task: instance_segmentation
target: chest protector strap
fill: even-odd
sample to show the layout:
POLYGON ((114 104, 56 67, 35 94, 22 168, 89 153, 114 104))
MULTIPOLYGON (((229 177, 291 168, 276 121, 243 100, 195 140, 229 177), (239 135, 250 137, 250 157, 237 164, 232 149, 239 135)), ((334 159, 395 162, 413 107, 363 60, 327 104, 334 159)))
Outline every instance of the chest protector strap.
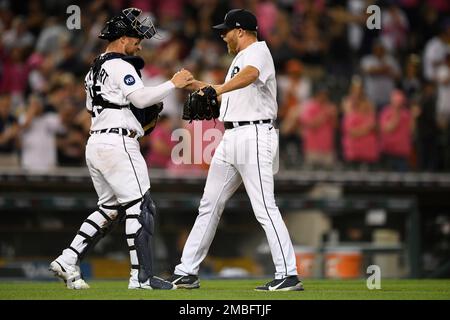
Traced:
POLYGON ((141 77, 141 73, 140 70, 144 67, 145 63, 141 57, 137 56, 128 56, 123 54, 110 52, 96 58, 92 67, 93 79, 92 97, 94 105, 100 106, 104 108, 115 109, 129 108, 142 126, 144 130, 144 135, 150 134, 156 125, 159 115, 163 108, 162 102, 150 107, 142 109, 137 108, 131 103, 123 106, 112 103, 106 100, 99 94, 100 88, 97 84, 97 80, 102 66, 106 61, 119 58, 133 65, 139 77, 141 77))
POLYGON ((127 56, 123 54, 113 52, 111 53, 107 53, 102 56, 98 56, 94 61, 92 68, 93 78, 93 88, 92 92, 93 96, 92 99, 93 105, 97 105, 103 107, 103 108, 116 109, 128 108, 131 105, 118 105, 110 102, 106 100, 99 94, 100 88, 97 84, 97 80, 102 66, 105 62, 110 60, 120 58, 128 62, 133 65, 137 72, 140 77, 141 75, 140 70, 144 67, 145 63, 144 63, 143 59, 137 56, 127 56))

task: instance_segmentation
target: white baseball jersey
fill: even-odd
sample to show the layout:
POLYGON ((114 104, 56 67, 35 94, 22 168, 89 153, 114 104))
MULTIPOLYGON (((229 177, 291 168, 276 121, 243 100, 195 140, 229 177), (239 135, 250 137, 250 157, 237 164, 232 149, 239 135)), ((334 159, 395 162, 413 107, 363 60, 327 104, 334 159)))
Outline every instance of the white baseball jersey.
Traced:
MULTIPOLYGON (((113 104, 126 106, 131 102, 126 99, 128 95, 133 92, 144 87, 142 80, 138 75, 133 65, 119 58, 115 58, 104 62, 100 70, 96 84, 101 89, 96 93, 101 95, 103 99, 113 104)), ((87 99, 86 102, 86 108, 93 113, 91 130, 99 130, 109 128, 123 128, 133 130, 137 132, 139 136, 143 136, 144 132, 141 125, 129 108, 115 109, 105 109, 100 106, 92 106, 93 90, 93 74, 92 69, 87 75, 85 79, 85 86, 87 99)))
POLYGON ((252 66, 259 70, 259 76, 257 80, 249 86, 223 94, 221 102, 220 115, 219 119, 222 121, 250 121, 272 119, 276 119, 278 107, 276 100, 276 90, 277 88, 274 63, 269 49, 264 41, 259 41, 252 44, 237 54, 231 64, 226 77, 225 82, 229 80, 246 66, 252 66))
MULTIPOLYGON (((136 139, 113 133, 93 133, 88 140, 86 150, 86 160, 99 200, 98 204, 114 205, 118 203, 123 204, 141 197, 150 187, 147 166, 140 151, 139 143, 136 139)), ((144 87, 143 83, 133 65, 119 58, 104 61, 101 67, 96 82, 97 89, 96 94, 101 94, 103 99, 113 104, 126 106, 131 102, 126 98, 129 94, 144 87)), ((143 136, 144 132, 141 125, 129 108, 115 109, 93 105, 93 98, 94 82, 92 68, 85 77, 86 101, 86 108, 92 112, 91 131, 115 128, 122 128, 136 131, 139 136, 143 136)))

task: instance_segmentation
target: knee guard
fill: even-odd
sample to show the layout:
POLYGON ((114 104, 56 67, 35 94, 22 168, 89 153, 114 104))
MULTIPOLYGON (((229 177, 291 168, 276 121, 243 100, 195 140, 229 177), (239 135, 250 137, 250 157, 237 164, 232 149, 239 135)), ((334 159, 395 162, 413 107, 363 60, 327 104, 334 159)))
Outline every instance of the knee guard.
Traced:
POLYGON ((148 190, 140 200, 140 204, 135 204, 126 212, 127 226, 127 238, 129 245, 132 268, 138 270, 138 280, 142 283, 148 280, 153 274, 153 254, 152 241, 154 229, 154 217, 156 213, 156 208, 153 201, 150 196, 150 191, 148 190), (139 213, 135 213, 138 209, 139 213))
POLYGON ((91 249, 105 236, 113 230, 126 213, 117 206, 101 206, 84 221, 68 249, 72 250, 77 256, 79 260, 83 259, 89 251, 91 249))

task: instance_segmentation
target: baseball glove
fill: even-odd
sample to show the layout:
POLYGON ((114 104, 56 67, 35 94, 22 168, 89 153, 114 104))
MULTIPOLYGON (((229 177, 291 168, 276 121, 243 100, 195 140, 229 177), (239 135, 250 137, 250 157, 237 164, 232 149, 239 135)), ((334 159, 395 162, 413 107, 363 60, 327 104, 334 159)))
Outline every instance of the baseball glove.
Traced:
POLYGON ((143 109, 139 109, 131 105, 131 110, 137 119, 141 124, 144 130, 144 135, 147 135, 151 133, 155 127, 159 117, 160 112, 163 110, 163 103, 159 102, 149 107, 143 109))
POLYGON ((182 120, 190 120, 191 123, 194 120, 208 120, 215 119, 219 117, 219 104, 217 98, 217 94, 215 90, 212 86, 208 86, 196 91, 189 94, 187 99, 184 104, 182 120))

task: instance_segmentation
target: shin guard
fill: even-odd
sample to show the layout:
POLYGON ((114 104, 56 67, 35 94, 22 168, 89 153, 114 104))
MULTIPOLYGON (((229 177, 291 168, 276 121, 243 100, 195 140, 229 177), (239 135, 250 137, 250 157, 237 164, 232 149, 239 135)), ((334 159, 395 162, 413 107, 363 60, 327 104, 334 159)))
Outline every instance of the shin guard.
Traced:
POLYGON ((106 207, 100 206, 97 210, 92 213, 83 223, 80 228, 75 237, 68 248, 64 250, 63 255, 73 257, 69 261, 74 264, 75 264, 84 258, 87 253, 95 246, 97 242, 112 230, 120 221, 124 214, 119 210, 115 207, 106 207))
POLYGON ((127 209, 126 216, 127 221, 126 226, 127 239, 129 245, 132 268, 138 270, 138 280, 142 283, 148 280, 153 274, 153 254, 152 241, 154 229, 154 218, 156 211, 155 206, 150 196, 150 192, 147 191, 140 202, 127 209))

